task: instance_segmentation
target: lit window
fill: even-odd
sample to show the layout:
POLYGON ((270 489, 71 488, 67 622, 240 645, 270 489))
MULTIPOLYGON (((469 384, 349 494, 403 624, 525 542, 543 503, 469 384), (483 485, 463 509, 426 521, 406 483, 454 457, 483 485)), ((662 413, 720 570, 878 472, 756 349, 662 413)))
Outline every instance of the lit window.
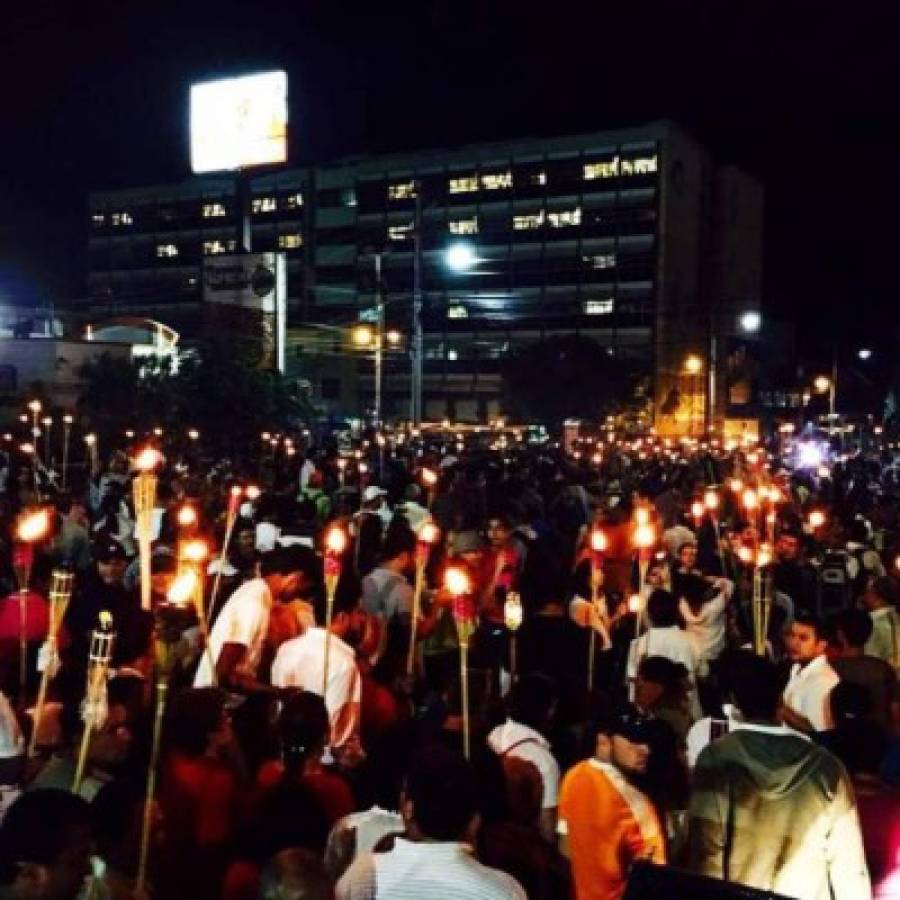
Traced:
POLYGON ((158 258, 170 258, 177 257, 179 252, 176 244, 172 243, 165 243, 156 245, 156 254, 158 258))
POLYGON ((585 180, 589 180, 602 179, 616 177, 619 173, 619 157, 615 156, 612 160, 600 162, 588 163, 584 164, 583 169, 583 176, 585 180))
POLYGON ((214 255, 236 251, 236 240, 230 239, 225 241, 216 239, 203 242, 202 249, 204 255, 214 255))
POLYGON ((621 160, 621 175, 631 175, 652 174, 657 172, 657 155, 649 157, 644 157, 627 160, 621 160))
POLYGON ((273 212, 277 210, 277 198, 273 196, 261 196, 252 198, 252 212, 255 214, 273 212))
POLYGON ((584 312, 588 315, 605 315, 613 313, 614 301, 611 299, 603 299, 601 300, 587 300, 584 304, 584 312))
POLYGON ((131 214, 125 210, 121 212, 115 212, 110 214, 110 221, 113 226, 129 225, 133 223, 133 218, 131 214))
POLYGON ((413 225, 411 224, 399 225, 393 225, 388 227, 388 238, 392 241, 404 241, 409 237, 410 237, 413 230, 413 225))
POLYGON ((468 318, 468 310, 463 304, 455 303, 450 303, 447 308, 447 319, 461 319, 468 318))
POLYGON ((449 179, 448 187, 449 193, 462 193, 479 191, 479 182, 477 177, 473 175, 449 179))
POLYGON ((545 218, 543 210, 541 212, 532 214, 518 215, 513 217, 513 226, 514 230, 528 230, 539 229, 544 223, 545 218))
POLYGON ((296 233, 292 233, 288 234, 283 234, 278 236, 278 247, 281 249, 296 249, 303 246, 303 238, 302 234, 296 233))
POLYGON ((581 209, 577 207, 575 209, 548 213, 548 220, 551 227, 560 228, 576 226, 581 224, 581 209))
POLYGON ((615 267, 616 263, 616 255, 613 253, 606 253, 597 255, 583 257, 585 263, 594 269, 606 269, 615 267))
POLYGON ((459 356, 457 349, 447 349, 446 356, 447 360, 454 361, 458 360, 459 356))
POLYGON ((451 234, 460 235, 472 235, 478 233, 478 221, 477 217, 465 218, 467 219, 452 220, 448 222, 448 227, 451 234))
POLYGON ((513 181, 512 171, 504 171, 495 173, 483 174, 481 177, 481 184, 484 189, 489 190, 506 189, 512 187, 513 181))
POLYGON ((101 213, 94 213, 91 217, 92 224, 95 226, 103 226, 105 223, 105 215, 101 213))
POLYGON ((402 200, 415 198, 417 194, 415 182, 411 180, 404 182, 396 183, 388 185, 388 196, 390 200, 402 200))
POLYGON ((302 208, 303 204, 303 193, 298 192, 287 195, 284 199, 285 201, 285 207, 289 210, 294 210, 302 208))
POLYGON ((217 202, 212 202, 208 203, 204 203, 202 207, 202 217, 205 218, 224 217, 226 214, 226 210, 224 204, 217 202))
POLYGON ((547 182, 547 176, 545 171, 533 172, 528 177, 528 184, 535 186, 544 186, 547 182))

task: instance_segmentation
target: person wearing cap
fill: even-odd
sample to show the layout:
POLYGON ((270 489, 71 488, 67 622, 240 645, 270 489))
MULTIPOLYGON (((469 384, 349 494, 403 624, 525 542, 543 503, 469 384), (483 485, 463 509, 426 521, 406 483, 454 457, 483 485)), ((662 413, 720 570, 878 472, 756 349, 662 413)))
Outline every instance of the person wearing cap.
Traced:
POLYGON ((627 711, 602 716, 590 725, 589 734, 594 743, 592 757, 573 766, 564 776, 560 790, 557 828, 563 853, 570 858, 575 885, 575 900, 617 900, 624 895, 630 866, 637 860, 647 860, 662 865, 666 860, 665 839, 657 812, 648 797, 635 786, 634 779, 645 774, 649 762, 651 737, 646 718, 627 711))
POLYGON ((288 603, 297 595, 306 592, 319 578, 321 565, 313 550, 298 546, 273 551, 263 557, 260 563, 260 576, 244 583, 229 597, 211 630, 209 638, 210 653, 203 653, 194 680, 194 687, 207 687, 212 685, 210 657, 215 660, 217 683, 228 690, 244 693, 268 692, 271 688, 258 680, 258 672, 269 629, 271 608, 275 602, 288 603))
POLYGON ((353 558, 357 574, 362 578, 372 571, 381 553, 385 528, 390 519, 390 513, 385 502, 387 491, 376 485, 368 485, 362 495, 362 505, 359 511, 354 514, 351 526, 351 532, 355 538, 353 558))
POLYGON ((774 665, 763 657, 744 651, 739 676, 732 679, 732 690, 743 719, 730 722, 730 733, 710 743, 697 757, 688 817, 687 860, 691 871, 803 900, 866 900, 872 896, 853 790, 847 772, 834 756, 808 739, 777 722, 781 683, 774 665))

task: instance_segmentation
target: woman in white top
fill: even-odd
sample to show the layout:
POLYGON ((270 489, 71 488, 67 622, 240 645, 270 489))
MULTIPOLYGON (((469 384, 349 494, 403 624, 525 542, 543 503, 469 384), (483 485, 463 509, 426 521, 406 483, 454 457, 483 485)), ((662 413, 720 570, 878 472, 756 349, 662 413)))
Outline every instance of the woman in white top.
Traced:
POLYGON ((678 610, 685 623, 687 633, 701 666, 701 675, 705 674, 709 663, 720 655, 726 644, 726 609, 734 590, 734 583, 725 578, 716 578, 711 582, 703 576, 688 574, 680 577, 677 582, 680 598, 678 610))

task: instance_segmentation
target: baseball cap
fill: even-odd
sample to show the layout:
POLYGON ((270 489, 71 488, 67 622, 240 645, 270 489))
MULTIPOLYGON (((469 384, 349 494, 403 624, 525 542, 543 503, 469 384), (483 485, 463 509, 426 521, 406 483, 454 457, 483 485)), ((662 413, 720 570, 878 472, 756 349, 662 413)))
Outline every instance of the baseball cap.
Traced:
POLYGON ((596 734, 601 733, 611 735, 619 735, 636 744, 648 744, 652 738, 653 730, 650 717, 644 715, 631 705, 606 714, 601 715, 593 721, 591 730, 596 734))
POLYGON ((366 503, 371 501, 379 497, 386 496, 388 492, 376 485, 370 485, 363 491, 363 502, 366 503))
POLYGON ((92 555, 96 561, 106 563, 115 560, 127 560, 127 554, 124 548, 120 542, 111 537, 102 537, 95 540, 92 550, 92 555))

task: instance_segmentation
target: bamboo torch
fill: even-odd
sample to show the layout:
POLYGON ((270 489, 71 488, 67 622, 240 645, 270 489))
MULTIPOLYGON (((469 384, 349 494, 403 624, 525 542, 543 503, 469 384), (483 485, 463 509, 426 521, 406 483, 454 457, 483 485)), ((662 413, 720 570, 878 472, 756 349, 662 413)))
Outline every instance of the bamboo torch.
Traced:
POLYGON ((191 604, 197 590, 197 573, 192 569, 186 569, 182 574, 178 575, 168 591, 166 602, 158 604, 155 612, 155 626, 156 700, 150 760, 148 766, 135 894, 142 895, 145 884, 152 826, 152 818, 162 727, 170 678, 177 659, 177 647, 185 629, 192 624, 193 616, 191 604))
POLYGON ((327 531, 325 538, 324 576, 326 592, 326 607, 325 640, 322 691, 323 699, 326 694, 330 658, 331 628, 336 590, 341 570, 342 554, 346 548, 347 540, 346 532, 340 527, 335 525, 327 531))
POLYGON ((421 478, 423 486, 426 488, 427 496, 427 506, 430 510, 434 497, 434 492, 438 479, 437 473, 431 469, 424 467, 421 471, 421 478))
MULTIPOLYGON (((240 507, 240 502, 243 491, 239 485, 233 485, 230 491, 226 515, 226 526, 218 561, 218 565, 210 597, 209 608, 209 614, 206 618, 208 622, 212 617, 220 585, 222 573, 226 560, 228 549, 240 507)), ((246 491, 249 498, 250 487, 246 491)))
POLYGON ((523 608, 520 596, 516 591, 510 591, 507 595, 504 605, 504 622, 510 634, 510 672, 511 680, 515 682, 517 675, 517 641, 516 634, 523 621, 523 608))
POLYGON ((17 542, 13 551, 13 567, 19 590, 19 666, 20 702, 24 702, 27 679, 27 619, 28 589, 34 557, 34 545, 46 536, 50 526, 50 517, 48 509, 40 509, 21 516, 16 531, 17 542))
POLYGON ((71 432, 72 426, 74 422, 74 417, 70 414, 63 414, 63 438, 61 483, 64 490, 66 488, 67 482, 68 461, 71 432))
POLYGON ((160 460, 160 453, 151 446, 146 446, 133 462, 139 473, 133 479, 133 497, 136 517, 135 530, 139 548, 140 570, 141 604, 143 610, 149 611, 151 607, 151 551, 153 512, 156 500, 157 479, 154 470, 160 460))
MULTIPOLYGON (((634 544, 638 552, 639 578, 639 594, 642 608, 644 603, 644 590, 652 549, 656 542, 656 534, 654 526, 650 523, 648 510, 640 507, 637 511, 637 523, 634 533, 634 544), (641 513, 645 513, 645 517, 641 517, 641 513)), ((642 609, 636 615, 635 638, 640 637, 642 609)))
POLYGON ((71 597, 73 578, 72 572, 61 569, 55 569, 52 574, 51 584, 49 592, 49 625, 47 637, 39 658, 38 668, 41 672, 41 680, 34 710, 32 730, 28 748, 28 757, 33 756, 41 723, 49 680, 54 677, 59 668, 59 658, 57 648, 58 634, 71 597))
POLYGON ((415 580, 411 614, 410 635, 407 662, 407 675, 412 676, 414 671, 415 663, 416 639, 417 627, 421 606, 421 598, 424 587, 425 571, 432 547, 437 543, 439 536, 439 529, 431 522, 426 522, 419 528, 416 546, 415 561, 415 580))
POLYGON ((596 649, 596 630, 594 626, 594 616, 598 615, 602 622, 605 618, 606 610, 602 608, 603 602, 601 591, 603 579, 603 555, 607 549, 608 543, 605 533, 599 528, 594 528, 590 536, 590 552, 591 602, 590 606, 588 659, 587 670, 587 687, 589 695, 593 689, 596 649))
POLYGON ((98 626, 92 633, 89 651, 86 693, 82 709, 82 717, 84 724, 79 754, 72 789, 73 793, 78 794, 82 784, 88 752, 93 731, 104 724, 107 714, 107 676, 115 638, 112 615, 107 611, 100 612, 98 626))
POLYGON ((767 545, 762 545, 756 555, 753 582, 752 601, 753 605, 754 649, 755 653, 761 656, 765 655, 772 604, 772 581, 767 568, 772 560, 771 552, 767 545))
POLYGON ((444 585, 453 598, 453 613, 459 640, 460 660, 461 699, 463 722, 463 741, 465 758, 470 760, 470 727, 468 677, 468 647, 471 636, 475 629, 475 614, 471 594, 471 581, 466 571, 462 568, 453 566, 445 570, 444 585))
POLYGON ((192 592, 189 599, 193 605, 204 644, 204 648, 210 668, 212 685, 216 687, 217 679, 209 637, 209 624, 204 603, 205 565, 209 555, 209 548, 207 542, 198 538, 180 542, 178 550, 177 578, 187 573, 193 575, 192 592))

